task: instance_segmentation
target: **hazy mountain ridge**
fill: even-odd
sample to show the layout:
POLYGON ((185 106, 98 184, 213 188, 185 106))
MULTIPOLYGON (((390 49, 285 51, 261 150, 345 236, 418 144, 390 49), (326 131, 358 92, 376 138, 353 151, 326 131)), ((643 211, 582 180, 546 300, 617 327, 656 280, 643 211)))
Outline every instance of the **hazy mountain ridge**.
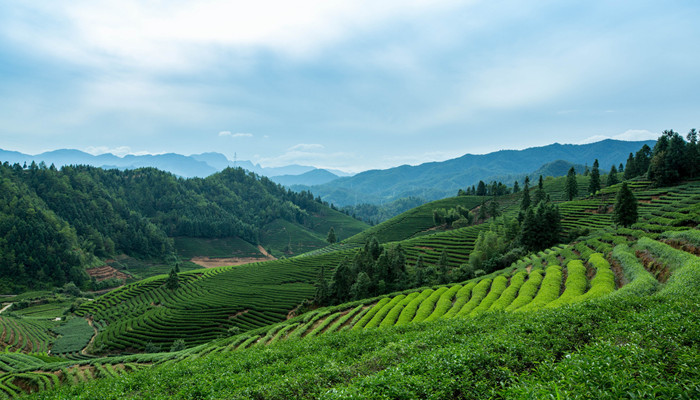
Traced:
POLYGON ((383 203, 410 196, 422 197, 426 200, 432 200, 455 194, 458 189, 477 184, 479 180, 485 181, 500 180, 511 186, 514 179, 524 179, 524 175, 533 175, 547 164, 560 160, 566 161, 568 166, 592 165, 594 160, 598 158, 602 174, 607 172, 612 165, 624 164, 629 154, 637 151, 645 144, 652 147, 656 141, 622 141, 609 139, 595 143, 580 145, 554 143, 550 145, 519 150, 504 150, 482 155, 467 154, 461 157, 441 162, 432 162, 413 166, 405 165, 384 170, 372 170, 363 172, 351 177, 338 179, 325 184, 311 187, 295 186, 297 190, 307 189, 320 196, 326 201, 342 206, 353 205, 355 197, 367 203, 383 203))
MULTIPOLYGON (((114 168, 124 170, 151 167, 170 172, 176 175, 187 178, 196 177, 207 177, 228 167, 240 167, 257 174, 269 177, 284 176, 298 176, 318 169, 314 167, 294 164, 280 167, 264 167, 246 160, 231 161, 224 154, 213 152, 192 155, 188 156, 172 153, 153 155, 128 155, 120 157, 110 153, 94 155, 79 150, 69 149, 62 149, 31 155, 19 152, 0 149, 0 161, 12 163, 29 164, 33 161, 37 163, 43 162, 47 165, 53 164, 58 168, 65 165, 88 165, 107 169, 114 168)), ((326 181, 311 181, 302 179, 302 181, 290 183, 290 184, 301 183, 313 185, 328 182, 326 181)), ((334 176, 349 176, 342 171, 331 170, 334 176)))

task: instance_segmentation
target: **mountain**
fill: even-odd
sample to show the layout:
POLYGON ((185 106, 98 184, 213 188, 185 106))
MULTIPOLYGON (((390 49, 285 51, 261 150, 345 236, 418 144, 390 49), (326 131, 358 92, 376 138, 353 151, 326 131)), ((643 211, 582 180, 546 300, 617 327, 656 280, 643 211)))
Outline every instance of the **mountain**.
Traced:
MULTIPOLYGON (((295 186, 296 190, 310 190, 316 195, 320 195, 323 200, 341 206, 358 204, 363 202, 379 204, 410 196, 431 200, 453 195, 458 189, 477 184, 479 180, 490 181, 498 177, 511 177, 521 174, 530 174, 547 164, 561 159, 573 164, 592 165, 595 159, 599 159, 600 171, 605 174, 612 165, 624 164, 630 153, 635 153, 645 144, 653 147, 655 141, 621 141, 609 139, 595 143, 580 145, 554 143, 550 145, 519 150, 504 150, 482 155, 467 154, 461 157, 441 162, 432 162, 413 166, 405 165, 384 170, 374 170, 366 171, 350 177, 337 179, 328 183, 311 187, 295 186)), ((504 183, 513 184, 507 179, 504 183)))
POLYGON ((325 184, 340 177, 324 169, 315 169, 299 175, 288 175, 274 176, 269 179, 284 186, 301 185, 306 185, 308 186, 325 184))
MULTIPOLYGON (((183 179, 155 168, 143 168, 131 170, 104 169, 88 166, 69 166, 59 169, 33 164, 25 169, 18 165, 0 164, 0 293, 17 287, 62 285, 68 282, 85 285, 87 278, 81 269, 102 259, 123 255, 143 259, 173 260, 177 250, 172 238, 201 238, 210 243, 218 239, 238 238, 257 252, 262 245, 267 252, 287 256, 324 247, 328 231, 332 226, 339 237, 346 238, 364 229, 367 225, 320 203, 309 192, 295 193, 265 177, 250 174, 241 168, 228 168, 202 179, 183 179)), ((186 240, 185 246, 199 245, 201 241, 186 240)))
MULTIPOLYGON (((44 162, 47 166, 53 164, 58 168, 67 165, 87 165, 109 169, 133 169, 151 167, 166 171, 185 178, 196 177, 205 177, 229 167, 240 167, 251 172, 267 177, 300 175, 316 170, 316 167, 296 164, 278 167, 264 167, 246 160, 230 161, 223 153, 209 152, 187 156, 173 153, 154 155, 128 155, 121 157, 109 153, 98 155, 93 155, 79 150, 69 149, 61 149, 34 155, 0 149, 0 161, 11 163, 27 164, 44 162)), ((328 182, 330 179, 319 178, 322 173, 316 173, 317 179, 303 178, 294 184, 316 185, 328 182)), ((352 175, 345 172, 336 170, 329 170, 334 177, 352 175)), ((288 180, 292 178, 284 178, 288 180)))

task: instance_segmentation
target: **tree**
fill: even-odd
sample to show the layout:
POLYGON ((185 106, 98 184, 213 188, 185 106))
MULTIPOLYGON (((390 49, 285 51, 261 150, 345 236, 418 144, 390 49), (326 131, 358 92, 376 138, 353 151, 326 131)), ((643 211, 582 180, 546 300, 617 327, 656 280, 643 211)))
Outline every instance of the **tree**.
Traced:
POLYGON ((529 193, 529 177, 526 177, 524 182, 523 195, 521 203, 521 210, 525 210, 530 207, 531 203, 531 201, 529 193))
POLYGON ((546 193, 544 190, 543 180, 543 176, 541 174, 539 177, 538 188, 536 193, 535 194, 534 204, 538 204, 542 201, 546 199, 546 193))
POLYGON ((365 298, 369 296, 372 283, 370 278, 367 273, 363 272, 358 273, 357 281, 353 285, 351 291, 354 299, 361 299, 365 298))
POLYGON ((326 240, 329 244, 333 244, 336 243, 337 239, 335 232, 333 227, 331 227, 328 233, 326 240))
POLYGON ((325 305, 329 298, 330 292, 327 281, 325 275, 325 267, 323 264, 320 269, 316 284, 315 301, 318 305, 325 305))
POLYGON ((624 167, 622 163, 620 163, 618 168, 618 172, 623 173, 624 171, 624 167))
POLYGON ((350 299, 352 286, 355 280, 351 268, 349 259, 346 256, 338 265, 334 272, 330 289, 330 295, 332 299, 338 303, 341 303, 350 299))
POLYGON ((488 218, 487 207, 485 201, 482 201, 482 204, 480 205, 478 214, 477 219, 483 221, 484 221, 488 218))
POLYGON ((528 209, 523 220, 520 236, 520 241, 525 247, 532 251, 537 251, 545 249, 558 243, 561 230, 561 219, 558 208, 554 205, 548 202, 540 202, 535 210, 528 209))
POLYGON ((573 200, 578 194, 578 186, 576 178, 576 173, 573 165, 569 170, 567 176, 565 186, 565 192, 567 197, 569 201, 573 200))
POLYGON ((171 269, 169 276, 166 281, 166 287, 171 290, 175 290, 179 288, 180 286, 178 276, 175 270, 176 269, 171 269))
POLYGON ((610 186, 617 184, 619 181, 617 175, 618 172, 614 164, 611 168, 607 178, 607 185, 610 186))
POLYGON ((425 268, 425 266, 422 255, 419 255, 414 268, 414 287, 420 287, 426 284, 427 282, 425 268))
POLYGON ((590 194, 594 195, 601 189, 601 185, 599 167, 598 159, 595 159, 593 166, 591 171, 589 184, 588 191, 590 194))
POLYGON ((448 267, 447 254, 445 250, 443 249, 441 256, 438 263, 438 284, 444 284, 449 282, 448 267))
POLYGON ((619 224, 625 226, 629 226, 635 223, 638 217, 637 206, 637 199, 624 181, 622 185, 617 195, 614 210, 614 221, 619 224))
POLYGON ((484 182, 480 180, 477 187, 476 191, 476 195, 479 196, 485 196, 486 194, 486 186, 484 182))
POLYGON ((514 183, 512 191, 514 193, 518 193, 520 190, 519 184, 517 180, 514 183))
POLYGON ((496 218, 500 215, 499 205, 498 201, 494 198, 489 204, 488 209, 488 214, 489 214, 491 218, 495 219, 496 218))
POLYGON ((634 157, 632 153, 630 153, 625 165, 623 179, 628 180, 632 178, 637 175, 632 175, 634 174, 636 170, 635 161, 634 157))

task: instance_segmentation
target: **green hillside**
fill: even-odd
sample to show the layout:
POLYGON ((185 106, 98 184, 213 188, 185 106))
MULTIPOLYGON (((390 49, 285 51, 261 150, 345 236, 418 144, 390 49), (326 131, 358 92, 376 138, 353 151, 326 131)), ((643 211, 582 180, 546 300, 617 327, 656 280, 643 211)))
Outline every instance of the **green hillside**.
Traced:
MULTIPOLYGON (((239 316, 251 315, 231 325, 238 326, 218 339, 212 338, 183 351, 104 358, 81 361, 24 364, 6 371, 0 389, 11 395, 21 387, 57 387, 57 391, 42 392, 41 398, 109 396, 125 397, 138 396, 186 398, 197 397, 318 398, 350 397, 369 398, 539 397, 557 394, 566 398, 618 398, 631 390, 647 395, 650 386, 662 398, 698 395, 697 378, 699 370, 696 332, 683 327, 696 325, 699 321, 700 258, 693 254, 700 246, 700 231, 684 229, 685 221, 700 223, 700 186, 697 182, 650 192, 646 219, 631 228, 603 229, 568 246, 558 246, 516 261, 510 268, 457 284, 421 288, 316 310, 279 323, 265 325, 265 312, 255 313, 255 308, 239 316), (612 371, 617 376, 642 375, 634 379, 609 379, 612 371), (666 231, 674 223, 682 230, 666 231), (63 381, 89 383, 65 385, 63 381)), ((186 314, 147 314, 148 318, 130 320, 132 346, 147 328, 160 331, 162 349, 166 351, 176 333, 196 321, 200 313, 193 308, 186 314)), ((184 272, 182 293, 160 299, 163 308, 181 296, 190 304, 207 292, 189 295, 196 282, 207 278, 184 272)), ((128 290, 144 290, 152 281, 107 295, 89 307, 98 315, 108 316, 111 312, 96 310, 109 299, 129 298, 128 290)), ((221 286, 209 286, 210 293, 230 285, 220 278, 221 286)), ((288 263, 308 262, 315 257, 284 260, 288 263)), ((128 302, 113 312, 114 316, 134 305, 128 302)), ((241 267, 221 268, 220 277, 241 267)), ((271 316, 276 306, 260 304, 271 316)), ((275 298, 275 305, 283 304, 283 296, 275 298)), ((190 330, 184 338, 197 336, 190 330)), ((118 343, 117 336, 104 335, 118 343)), ((271 269, 259 272, 271 276, 271 269)))
MULTIPOLYGON (((240 169, 229 168, 205 178, 181 179, 169 173, 150 168, 121 171, 82 166, 67 166, 60 169, 34 164, 27 167, 5 163, 0 166, 0 260, 0 289, 6 293, 29 287, 50 287, 72 282, 87 290, 91 284, 83 269, 104 264, 103 260, 131 257, 146 265, 155 264, 157 270, 166 265, 172 268, 178 257, 208 256, 213 257, 262 257, 256 246, 269 247, 281 254, 292 255, 323 246, 326 235, 331 226, 345 238, 366 229, 367 225, 329 207, 316 199, 308 192, 294 193, 271 181, 240 169), (267 235, 269 225, 282 222, 287 228, 288 238, 304 245, 285 249, 267 235)), ((149 276, 148 271, 139 271, 138 276, 149 276)))
MULTIPOLYGON (((618 398, 630 397, 694 398, 699 394, 700 358, 695 327, 700 321, 700 181, 692 179, 663 185, 675 176, 661 167, 670 153, 661 151, 650 157, 649 180, 640 178, 588 191, 595 177, 577 176, 578 197, 565 202, 565 178, 544 178, 541 192, 532 184, 528 195, 545 201, 521 211, 523 192, 498 197, 460 196, 426 204, 353 236, 341 234, 342 241, 330 246, 314 245, 344 215, 327 211, 325 224, 306 223, 305 235, 295 232, 296 242, 275 232, 267 238, 272 251, 309 251, 296 257, 154 276, 69 307, 75 312, 63 321, 48 320, 69 305, 58 298, 55 305, 34 305, 2 316, 6 354, 0 356, 0 392, 13 396, 37 390, 40 398, 106 397, 217 398, 618 398), (639 218, 633 223, 617 224, 616 199, 630 187, 639 218), (533 238, 552 244, 533 243, 533 238)), ((270 230, 291 231, 297 226, 279 217, 268 222, 270 230)), ((207 244, 188 239, 179 244, 180 251, 207 244)), ((236 246, 222 239, 207 251, 236 246)))

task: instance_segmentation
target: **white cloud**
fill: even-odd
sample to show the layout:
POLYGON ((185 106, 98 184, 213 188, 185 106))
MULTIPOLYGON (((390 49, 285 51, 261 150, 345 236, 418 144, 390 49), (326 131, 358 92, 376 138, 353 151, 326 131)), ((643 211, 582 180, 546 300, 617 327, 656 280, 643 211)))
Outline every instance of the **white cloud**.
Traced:
POLYGON ((288 151, 292 152, 295 151, 306 151, 317 150, 321 150, 325 148, 323 145, 319 144, 305 144, 301 143, 296 145, 289 148, 288 151))
POLYGON ((645 130, 631 129, 633 130, 628 130, 620 134, 612 136, 604 135, 595 135, 587 138, 579 142, 579 144, 585 144, 598 142, 603 140, 610 139, 628 141, 634 141, 653 140, 657 139, 660 135, 651 131, 645 130))
POLYGON ((96 64, 118 63, 123 65, 182 70, 201 67, 214 57, 217 50, 234 47, 246 54, 260 47, 295 57, 311 55, 326 47, 360 31, 379 26, 389 19, 420 15, 458 3, 454 0, 390 0, 378 2, 370 0, 345 1, 311 0, 286 1, 282 0, 261 0, 250 2, 220 0, 184 1, 164 1, 114 0, 98 1, 78 0, 60 4, 41 1, 29 1, 21 3, 2 31, 15 40, 28 44, 33 48, 73 62, 96 64))
POLYGON ((134 151, 128 146, 122 146, 111 148, 107 146, 89 146, 84 149, 85 152, 93 155, 110 154, 115 155, 119 157, 123 157, 127 155, 134 155, 138 156, 147 155, 155 155, 164 154, 164 152, 135 151, 134 151))
POLYGON ((234 138, 247 137, 253 137, 253 134, 249 133, 233 133, 229 131, 222 131, 220 132, 219 132, 218 136, 229 136, 234 138))

